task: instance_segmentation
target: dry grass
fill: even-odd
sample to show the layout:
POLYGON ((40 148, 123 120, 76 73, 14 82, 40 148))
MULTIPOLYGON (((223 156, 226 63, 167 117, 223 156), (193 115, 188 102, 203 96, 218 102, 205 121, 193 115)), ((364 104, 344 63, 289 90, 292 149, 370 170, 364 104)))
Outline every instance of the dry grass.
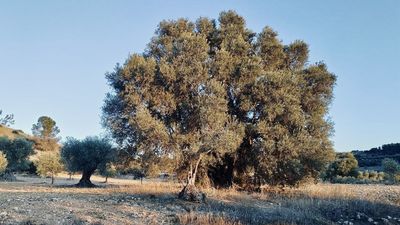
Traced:
POLYGON ((193 213, 179 214, 178 217, 179 223, 183 225, 243 225, 239 222, 235 221, 233 221, 223 216, 211 214, 212 213, 202 214, 195 213, 191 212, 193 213))
POLYGON ((30 137, 29 135, 24 133, 24 132, 20 130, 16 130, 5 126, 4 125, 0 125, 0 137, 6 137, 11 139, 20 138, 24 138, 31 139, 31 135, 30 137))
POLYGON ((233 190, 222 191, 216 190, 206 190, 210 199, 208 203, 208 211, 213 212, 223 212, 227 217, 240 221, 244 224, 332 224, 341 223, 364 224, 369 223, 368 220, 372 220, 378 224, 400 224, 400 186, 368 185, 326 184, 317 184, 279 191, 270 190, 262 194, 258 193, 247 194, 233 190))
POLYGON ((264 193, 244 193, 232 189, 226 190, 205 189, 208 198, 206 204, 193 204, 177 200, 176 195, 181 188, 181 184, 154 180, 139 181, 124 179, 110 179, 108 184, 102 183, 105 178, 94 176, 93 181, 100 186, 90 189, 75 188, 70 186, 78 182, 79 175, 74 176, 72 181, 67 179, 68 175, 61 174, 53 187, 48 184, 49 180, 27 176, 17 176, 21 182, 5 183, 0 183, 0 224, 17 224, 26 221, 30 221, 34 224, 55 224, 61 221, 61 224, 189 224, 241 225, 250 224, 335 224, 347 221, 356 224, 366 224, 370 218, 379 224, 400 224, 400 186, 327 184, 310 185, 295 189, 287 189, 282 192, 270 190, 264 193))

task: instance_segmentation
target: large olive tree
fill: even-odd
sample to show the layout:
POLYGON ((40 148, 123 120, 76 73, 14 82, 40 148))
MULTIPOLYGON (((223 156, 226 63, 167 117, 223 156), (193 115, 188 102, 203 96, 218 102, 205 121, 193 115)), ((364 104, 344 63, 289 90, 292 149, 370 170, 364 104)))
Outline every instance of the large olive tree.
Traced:
POLYGON ((104 124, 109 129, 120 148, 121 156, 127 159, 136 159, 141 157, 147 160, 164 155, 176 159, 176 169, 185 169, 187 186, 195 185, 199 168, 212 178, 214 183, 218 183, 217 177, 232 177, 226 182, 236 182, 241 185, 249 184, 259 186, 266 183, 271 184, 294 185, 308 177, 315 178, 333 156, 332 144, 329 140, 332 127, 327 119, 328 107, 332 98, 332 90, 335 83, 335 76, 329 72, 323 63, 308 65, 308 46, 302 41, 296 41, 288 45, 283 45, 277 37, 277 33, 267 26, 259 35, 247 29, 244 19, 232 11, 221 13, 218 21, 202 18, 194 22, 183 19, 161 22, 145 53, 131 55, 123 65, 117 65, 114 71, 105 75, 113 91, 107 95, 104 108, 104 124))
POLYGON ((61 156, 68 171, 75 172, 82 172, 82 176, 79 182, 76 186, 81 187, 93 187, 95 186, 90 180, 91 177, 96 170, 100 168, 100 166, 104 166, 108 163, 113 161, 115 157, 115 150, 107 139, 103 138, 95 137, 88 137, 82 140, 78 140, 73 138, 68 138, 64 144, 61 150, 61 156))

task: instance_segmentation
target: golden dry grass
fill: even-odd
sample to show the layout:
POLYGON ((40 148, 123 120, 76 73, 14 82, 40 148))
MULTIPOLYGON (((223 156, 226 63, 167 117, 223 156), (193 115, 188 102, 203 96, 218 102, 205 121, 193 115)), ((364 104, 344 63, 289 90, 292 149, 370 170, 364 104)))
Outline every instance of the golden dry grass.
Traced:
POLYGON ((16 130, 5 126, 4 125, 0 125, 0 137, 8 137, 6 138, 14 139, 19 137, 24 138, 31 139, 31 137, 20 130, 16 130))
POLYGON ((212 213, 202 214, 195 213, 191 212, 193 213, 179 214, 178 217, 179 223, 183 225, 242 225, 242 223, 235 221, 233 221, 223 216, 211 214, 212 213))

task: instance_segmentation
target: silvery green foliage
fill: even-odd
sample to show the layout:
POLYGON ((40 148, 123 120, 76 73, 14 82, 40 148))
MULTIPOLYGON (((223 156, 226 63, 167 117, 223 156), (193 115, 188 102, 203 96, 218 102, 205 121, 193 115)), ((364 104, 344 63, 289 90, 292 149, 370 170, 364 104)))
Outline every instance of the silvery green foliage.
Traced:
POLYGON ((296 41, 287 45, 282 44, 275 31, 268 27, 258 34, 248 29, 243 18, 232 11, 221 12, 218 21, 200 18, 195 22, 184 19, 161 21, 144 54, 132 54, 123 65, 117 65, 114 71, 105 75, 112 90, 107 96, 103 110, 103 122, 121 149, 120 154, 122 159, 140 159, 143 163, 166 155, 176 160, 176 169, 189 179, 195 177, 198 167, 205 171, 205 176, 211 175, 206 171, 214 167, 211 180, 221 174, 232 178, 227 181, 230 186, 234 180, 239 185, 259 186, 263 184, 282 185, 295 185, 308 178, 316 178, 334 156, 331 142, 329 138, 332 132, 332 125, 328 118, 328 108, 333 96, 333 88, 336 78, 323 63, 308 64, 308 45, 302 41, 296 41), (215 168, 234 168, 228 171, 215 168))

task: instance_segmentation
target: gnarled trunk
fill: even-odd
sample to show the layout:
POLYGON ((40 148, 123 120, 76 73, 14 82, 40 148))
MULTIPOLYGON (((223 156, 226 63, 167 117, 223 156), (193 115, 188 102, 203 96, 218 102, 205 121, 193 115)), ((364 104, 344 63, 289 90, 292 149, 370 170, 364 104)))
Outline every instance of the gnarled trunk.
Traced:
POLYGON ((198 159, 194 168, 193 167, 191 163, 190 165, 190 169, 188 172, 187 179, 187 183, 178 195, 178 198, 188 201, 195 202, 204 202, 205 200, 205 194, 199 191, 197 187, 195 185, 198 168, 199 165, 201 160, 201 154, 199 158, 200 159, 198 159))
POLYGON ((91 177, 95 170, 86 170, 82 172, 82 176, 78 184, 75 185, 78 187, 86 187, 90 188, 91 187, 95 187, 95 186, 90 180, 91 177))

